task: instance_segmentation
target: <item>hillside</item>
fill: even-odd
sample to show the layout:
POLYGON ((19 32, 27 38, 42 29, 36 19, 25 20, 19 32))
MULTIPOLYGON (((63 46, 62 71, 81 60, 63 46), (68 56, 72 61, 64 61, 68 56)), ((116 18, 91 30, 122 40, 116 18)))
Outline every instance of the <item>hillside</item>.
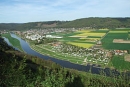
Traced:
POLYGON ((22 24, 18 23, 1 23, 0 25, 0 29, 3 30, 22 30, 33 29, 37 29, 41 28, 39 29, 50 28, 84 28, 82 27, 94 28, 98 29, 99 28, 107 28, 111 29, 118 28, 126 28, 130 27, 129 22, 130 24, 130 19, 129 17, 123 18, 105 18, 93 17, 89 17, 91 18, 86 18, 78 19, 71 21, 51 21, 41 22, 37 22, 21 23, 22 24))
POLYGON ((130 27, 129 25, 130 19, 130 18, 100 18, 97 17, 93 18, 86 18, 78 19, 73 21, 67 22, 58 26, 63 27, 72 27, 79 28, 83 27, 98 28, 110 28, 108 29, 115 28, 130 27))
POLYGON ((4 41, 4 39, 0 38, 0 87, 8 87, 12 86, 21 87, 59 87, 108 87, 112 86, 117 87, 129 87, 130 85, 130 79, 126 78, 124 80, 124 78, 121 74, 118 78, 117 76, 106 77, 105 74, 101 73, 101 75, 96 75, 89 73, 79 71, 62 67, 59 65, 49 60, 46 60, 29 55, 26 54, 15 50, 11 47, 7 45, 4 41))
POLYGON ((45 22, 36 22, 22 23, 0 23, 0 30, 24 30, 33 29, 46 28, 51 28, 56 27, 61 24, 66 22, 58 21, 47 21, 45 22))
POLYGON ((0 30, 17 30, 17 28, 21 25, 23 24, 13 23, 0 23, 0 30))

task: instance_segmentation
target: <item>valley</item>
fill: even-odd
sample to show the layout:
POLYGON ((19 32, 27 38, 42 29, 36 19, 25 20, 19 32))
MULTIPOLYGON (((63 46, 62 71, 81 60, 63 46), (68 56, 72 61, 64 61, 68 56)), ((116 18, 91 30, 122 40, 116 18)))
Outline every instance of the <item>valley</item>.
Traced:
MULTIPOLYGON (((105 67, 109 67, 121 70, 129 70, 130 61, 125 61, 126 56, 129 54, 129 47, 130 43, 122 42, 115 42, 115 40, 124 40, 128 42, 129 40, 129 29, 116 29, 112 30, 106 29, 73 29, 69 31, 68 30, 70 29, 58 29, 53 32, 52 33, 49 29, 47 30, 31 30, 22 32, 18 31, 14 31, 17 35, 24 39, 29 43, 31 48, 36 51, 44 55, 71 62, 72 63, 73 63, 81 65, 94 64, 99 65, 105 68, 105 67), (123 63, 125 64, 121 66, 123 67, 117 67, 117 65, 121 65, 123 63), (41 32, 43 32, 45 33, 41 35, 41 32), (120 62, 114 62, 115 60, 120 62)), ((5 36, 4 33, 3 36, 5 36)), ((129 60, 128 57, 127 60, 129 60)))

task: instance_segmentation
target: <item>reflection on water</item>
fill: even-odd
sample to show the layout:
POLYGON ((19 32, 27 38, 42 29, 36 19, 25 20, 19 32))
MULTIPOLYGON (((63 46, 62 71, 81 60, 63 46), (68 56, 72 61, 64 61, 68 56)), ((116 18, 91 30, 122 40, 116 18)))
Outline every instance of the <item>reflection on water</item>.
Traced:
POLYGON ((12 45, 7 38, 3 37, 5 41, 6 41, 9 46, 13 46, 12 45))

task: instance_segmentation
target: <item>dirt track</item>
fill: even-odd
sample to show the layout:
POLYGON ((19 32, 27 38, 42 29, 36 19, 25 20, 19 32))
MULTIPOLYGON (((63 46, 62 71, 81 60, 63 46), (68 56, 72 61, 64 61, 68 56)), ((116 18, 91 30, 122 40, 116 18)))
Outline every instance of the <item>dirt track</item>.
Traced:
POLYGON ((130 54, 126 54, 128 55, 125 55, 124 59, 126 59, 124 60, 130 62, 130 54))
POLYGON ((113 43, 130 43, 130 40, 117 39, 115 39, 114 38, 113 43))

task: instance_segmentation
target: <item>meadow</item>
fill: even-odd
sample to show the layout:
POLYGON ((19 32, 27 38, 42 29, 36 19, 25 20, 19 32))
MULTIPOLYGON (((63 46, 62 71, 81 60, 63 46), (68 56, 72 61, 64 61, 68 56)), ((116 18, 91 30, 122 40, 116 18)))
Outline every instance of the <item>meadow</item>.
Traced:
POLYGON ((124 56, 114 56, 111 61, 113 67, 114 66, 116 69, 121 70, 130 70, 130 66, 129 68, 130 64, 130 62, 124 60, 124 56))
POLYGON ((7 34, 2 34, 2 37, 6 37, 13 46, 17 48, 21 51, 23 51, 23 50, 18 39, 11 37, 10 33, 5 33, 7 34))

